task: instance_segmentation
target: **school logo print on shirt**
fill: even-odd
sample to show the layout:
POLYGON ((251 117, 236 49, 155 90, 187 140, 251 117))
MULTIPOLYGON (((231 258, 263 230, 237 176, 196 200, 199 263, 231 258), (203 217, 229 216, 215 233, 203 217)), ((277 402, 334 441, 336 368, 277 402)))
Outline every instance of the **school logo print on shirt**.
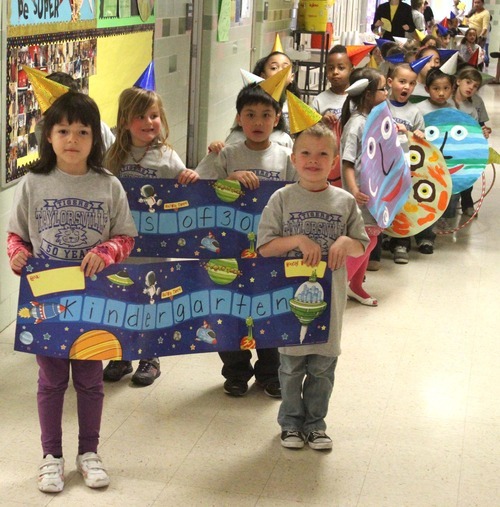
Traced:
POLYGON ((37 223, 38 231, 42 238, 41 246, 37 256, 44 258, 72 261, 81 260, 89 250, 101 242, 102 234, 109 220, 108 214, 103 208, 103 201, 89 201, 77 198, 64 198, 62 199, 44 199, 44 205, 35 211, 35 218, 37 223))
MULTIPOLYGON (((301 235, 305 235, 316 242, 320 245, 323 253, 326 254, 331 243, 345 233, 345 227, 341 220, 342 216, 338 214, 333 214, 322 211, 306 211, 304 212, 290 212, 290 218, 284 224, 284 236, 301 235)), ((296 257, 301 257, 302 253, 298 250, 294 252, 296 257)))
POLYGON ((157 178, 157 170, 150 168, 146 168, 138 164, 125 164, 120 170, 119 174, 119 178, 128 177, 132 177, 139 178, 137 177, 148 178, 157 178))

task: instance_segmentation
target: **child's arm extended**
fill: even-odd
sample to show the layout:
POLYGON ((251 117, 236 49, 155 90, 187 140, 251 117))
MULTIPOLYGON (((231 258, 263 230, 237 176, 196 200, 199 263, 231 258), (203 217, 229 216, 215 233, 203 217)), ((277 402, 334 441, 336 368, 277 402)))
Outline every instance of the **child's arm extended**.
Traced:
POLYGON ((27 263, 28 258, 32 256, 32 248, 31 244, 27 243, 17 234, 10 232, 9 231, 7 239, 7 252, 9 259, 11 268, 15 274, 19 275, 22 269, 27 263))
POLYGON ((345 236, 339 236, 329 248, 328 259, 328 267, 333 270, 336 270, 345 265, 346 258, 347 256, 358 257, 364 253, 364 246, 358 240, 345 236))
POLYGON ((100 272, 106 267, 112 264, 121 262, 127 258, 132 250, 135 242, 134 238, 126 235, 117 235, 91 249, 85 256, 81 264, 81 269, 85 274, 88 277, 100 272))
POLYGON ((294 236, 278 237, 261 246, 259 249, 259 253, 264 257, 280 256, 288 252, 298 248, 303 253, 303 262, 308 266, 315 266, 321 261, 321 248, 319 244, 304 235, 292 235, 294 236))
POLYGON ((342 168, 344 179, 346 183, 347 189, 354 197, 358 205, 364 205, 369 201, 369 196, 361 192, 356 182, 354 164, 351 162, 342 159, 342 168))

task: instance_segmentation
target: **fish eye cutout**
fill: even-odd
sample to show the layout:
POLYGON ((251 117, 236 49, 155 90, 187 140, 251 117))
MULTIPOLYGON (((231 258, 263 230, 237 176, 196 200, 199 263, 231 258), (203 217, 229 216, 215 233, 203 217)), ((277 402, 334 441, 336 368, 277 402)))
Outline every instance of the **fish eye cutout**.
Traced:
POLYGON ((381 127, 381 134, 384 140, 385 140, 389 139, 392 133, 393 125, 393 121, 391 117, 385 117, 382 122, 381 127))
POLYGON ((430 126, 425 128, 425 137, 428 142, 430 142, 434 141, 439 138, 439 137, 441 133, 439 128, 435 126, 430 126))
POLYGON ((367 145, 367 153, 368 157, 372 160, 375 156, 377 151, 377 144, 374 138, 372 137, 371 136, 368 140, 367 145))
POLYGON ((453 139, 457 141, 461 141, 465 139, 468 135, 468 131, 466 127, 459 125, 455 125, 450 131, 450 135, 453 139))
POLYGON ((431 182, 427 180, 420 180, 415 184, 414 189, 414 199, 418 202, 433 202, 435 195, 435 185, 431 182))
POLYGON ((411 171, 414 171, 420 168, 424 165, 425 155, 424 151, 421 147, 417 146, 411 149, 409 154, 410 168, 411 171))

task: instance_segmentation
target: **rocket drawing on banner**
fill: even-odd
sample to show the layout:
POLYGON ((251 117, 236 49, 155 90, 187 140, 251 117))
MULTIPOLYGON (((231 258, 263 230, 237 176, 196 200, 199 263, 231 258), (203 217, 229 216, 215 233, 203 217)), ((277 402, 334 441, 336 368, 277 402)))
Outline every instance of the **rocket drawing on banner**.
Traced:
POLYGON ((362 155, 361 162, 363 169, 360 174, 360 188, 362 192, 369 196, 367 207, 379 226, 385 228, 389 226, 407 199, 411 188, 411 178, 410 171, 398 138, 397 128, 386 101, 374 107, 368 116, 362 138, 362 155))

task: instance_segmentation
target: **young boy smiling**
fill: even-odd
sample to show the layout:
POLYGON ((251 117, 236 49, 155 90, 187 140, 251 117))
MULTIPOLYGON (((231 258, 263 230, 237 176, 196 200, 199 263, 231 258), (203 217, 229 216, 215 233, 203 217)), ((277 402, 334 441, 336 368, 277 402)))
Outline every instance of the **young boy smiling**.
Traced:
POLYGON ((320 122, 299 134, 294 143, 292 159, 299 177, 298 182, 280 189, 273 194, 263 212, 258 231, 258 251, 263 256, 301 257, 307 266, 316 266, 323 257, 327 257, 332 279, 331 311, 328 343, 280 348, 280 364, 279 375, 282 392, 282 401, 277 419, 281 427, 281 445, 287 448, 303 448, 306 441, 313 450, 332 449, 332 441, 326 433, 326 417, 334 382, 334 374, 340 350, 341 323, 347 295, 347 276, 345 264, 346 256, 359 256, 364 252, 369 242, 360 211, 353 196, 344 190, 330 185, 327 178, 337 155, 337 144, 330 129, 320 122), (300 215, 301 223, 296 224, 300 215))
MULTIPOLYGON (((281 111, 279 104, 266 91, 256 84, 252 84, 243 88, 238 95, 236 104, 237 112, 237 122, 242 128, 246 140, 225 146, 214 160, 213 153, 203 159, 197 169, 201 177, 207 179, 230 179, 239 181, 246 188, 255 189, 259 186, 260 180, 287 181, 297 181, 296 171, 290 159, 291 150, 269 140, 270 136, 279 120, 281 111)), ((258 360, 253 367, 251 363, 252 353, 248 350, 219 352, 223 363, 222 374, 225 378, 224 392, 231 396, 242 396, 247 393, 249 380, 255 375, 256 383, 264 389, 265 394, 274 398, 282 397, 278 376, 279 356, 276 347, 266 349, 257 349, 258 360)))

